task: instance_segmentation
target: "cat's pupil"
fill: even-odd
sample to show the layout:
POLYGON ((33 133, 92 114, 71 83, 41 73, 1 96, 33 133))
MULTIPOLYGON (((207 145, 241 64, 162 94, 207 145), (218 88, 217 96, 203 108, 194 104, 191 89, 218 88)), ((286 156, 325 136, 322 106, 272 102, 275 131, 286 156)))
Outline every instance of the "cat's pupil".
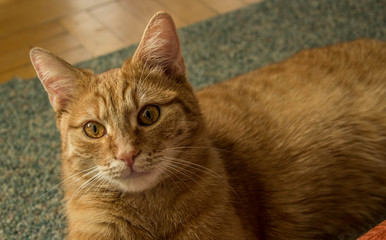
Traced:
POLYGON ((97 134, 97 130, 98 130, 96 125, 94 124, 93 123, 92 127, 94 134, 97 134))
POLYGON ((151 112, 148 110, 145 111, 145 116, 149 119, 151 119, 151 112))

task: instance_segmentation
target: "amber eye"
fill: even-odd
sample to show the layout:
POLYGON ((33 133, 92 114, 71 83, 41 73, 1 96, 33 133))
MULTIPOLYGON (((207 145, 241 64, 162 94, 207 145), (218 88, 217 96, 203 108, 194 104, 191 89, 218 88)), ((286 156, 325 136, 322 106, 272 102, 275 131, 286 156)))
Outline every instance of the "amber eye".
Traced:
POLYGON ((105 133, 105 127, 101 124, 95 121, 88 121, 84 126, 84 132, 88 137, 93 138, 98 138, 102 137, 105 133))
POLYGON ((138 121, 140 125, 142 125, 146 126, 154 124, 158 119, 160 115, 160 108, 154 105, 149 105, 142 108, 138 115, 138 121))

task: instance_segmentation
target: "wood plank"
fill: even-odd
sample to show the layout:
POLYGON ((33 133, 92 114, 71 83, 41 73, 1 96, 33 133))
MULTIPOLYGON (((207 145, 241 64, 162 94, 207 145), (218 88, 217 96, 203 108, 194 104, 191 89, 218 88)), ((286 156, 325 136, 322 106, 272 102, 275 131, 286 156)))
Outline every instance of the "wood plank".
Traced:
POLYGON ((113 0, 65 0, 67 1, 59 0, 36 0, 32 1, 23 1, 16 4, 10 4, 0 7, 0 30, 1 28, 0 37, 2 37, 37 25, 63 17, 76 11, 82 10, 108 2, 115 1, 113 0), (28 19, 28 21, 24 21, 20 19, 28 19))
POLYGON ((207 5, 216 12, 219 13, 224 13, 229 12, 235 10, 244 6, 246 6, 246 3, 240 0, 220 0, 222 1, 214 0, 200 0, 202 3, 207 5))
POLYGON ((262 0, 241 0, 248 4, 258 3, 264 1, 262 0))
POLYGON ((66 61, 70 63, 70 64, 74 64, 94 58, 93 57, 93 55, 86 49, 82 46, 81 46, 61 52, 57 53, 57 55, 64 59, 66 61))
POLYGON ((121 0, 117 2, 121 7, 125 8, 130 14, 131 15, 135 16, 142 21, 145 25, 145 27, 147 23, 156 12, 161 11, 165 11, 172 15, 173 19, 175 22, 177 28, 187 25, 188 23, 183 20, 178 16, 176 16, 172 10, 166 6, 163 5, 155 0, 140 0, 142 1, 134 0, 121 0))
POLYGON ((3 6, 13 4, 18 4, 22 1, 26 1, 24 0, 0 0, 0 6, 3 6))
POLYGON ((25 65, 9 70, 4 72, 0 72, 0 83, 4 83, 14 78, 15 77, 20 77, 26 79, 36 77, 36 74, 34 69, 31 64, 25 64, 25 65))
POLYGON ((97 19, 101 22, 108 28, 126 44, 132 44, 138 42, 141 38, 144 29, 147 23, 140 20, 135 16, 131 14, 124 8, 117 3, 113 2, 93 9, 89 11, 92 16, 97 19))
POLYGON ((95 56, 102 55, 119 49, 124 47, 126 45, 114 35, 104 26, 87 12, 83 11, 78 13, 62 19, 60 21, 70 34, 77 38, 82 45, 90 52, 95 56))
MULTIPOLYGON (((29 51, 31 46, 24 46, 15 50, 1 53, 0 56, 0 72, 5 71, 22 66, 30 62, 29 51)), ((60 52, 80 46, 79 42, 71 36, 67 34, 62 34, 50 39, 32 44, 32 46, 37 46, 45 48, 53 52, 60 52)))
POLYGON ((162 10, 170 13, 175 21, 177 26, 180 27, 215 16, 219 13, 227 12, 252 3, 260 2, 263 0, 224 0, 220 1, 212 0, 64 0, 0 0, 0 83, 10 79, 16 75, 25 78, 35 77, 35 73, 30 62, 28 53, 31 46, 40 46, 48 49, 73 64, 122 48, 131 43, 138 42, 147 23, 155 12, 162 10))
POLYGON ((36 46, 44 48, 50 51, 55 53, 57 52, 61 52, 81 46, 81 43, 71 35, 68 32, 61 34, 45 40, 34 43, 33 46, 36 46))
POLYGON ((4 37, 5 38, 0 38, 0 53, 17 49, 21 47, 30 46, 34 43, 48 39, 56 35, 65 33, 65 29, 59 22, 55 21, 54 22, 50 22, 37 26, 33 27, 21 32, 4 37))
MULTIPOLYGON (((4 71, 0 71, 0 83, 3 83, 10 80, 15 77, 20 77, 26 79, 32 78, 36 77, 36 73, 32 65, 29 61, 29 59, 28 58, 28 62, 24 64, 4 71)), ((72 64, 78 63, 93 58, 92 54, 87 51, 87 50, 80 46, 75 48, 66 50, 62 52, 57 53, 55 52, 57 55, 64 59, 68 62, 72 64)))
POLYGON ((60 0, 26 0, 22 1, 18 1, 12 2, 14 4, 5 4, 0 10, 0 20, 5 20, 12 21, 16 23, 20 23, 24 21, 18 21, 13 17, 18 17, 33 16, 39 19, 52 20, 48 17, 54 15, 58 18, 70 13, 83 10, 100 5, 105 3, 115 1, 113 0, 68 0, 64 1, 60 0))
POLYGON ((23 47, 16 50, 7 52, 0 54, 0 72, 12 69, 20 66, 25 64, 29 62, 29 48, 27 47, 23 47))
POLYGON ((186 0, 177 0, 179 1, 171 0, 157 0, 164 6, 169 9, 171 14, 177 16, 183 20, 188 24, 194 23, 200 21, 207 19, 216 15, 216 12, 209 8, 205 5, 198 1, 186 0))

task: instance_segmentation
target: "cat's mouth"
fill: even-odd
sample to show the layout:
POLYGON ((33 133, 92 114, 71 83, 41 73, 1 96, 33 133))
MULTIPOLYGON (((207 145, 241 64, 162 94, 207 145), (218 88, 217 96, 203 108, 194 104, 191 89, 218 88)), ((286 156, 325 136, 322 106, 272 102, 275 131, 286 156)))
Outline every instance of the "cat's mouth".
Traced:
POLYGON ((121 180, 126 180, 142 178, 152 175, 154 169, 150 168, 144 168, 140 166, 129 166, 118 161, 116 161, 111 163, 108 167, 101 167, 100 170, 106 174, 111 179, 120 181, 121 180))

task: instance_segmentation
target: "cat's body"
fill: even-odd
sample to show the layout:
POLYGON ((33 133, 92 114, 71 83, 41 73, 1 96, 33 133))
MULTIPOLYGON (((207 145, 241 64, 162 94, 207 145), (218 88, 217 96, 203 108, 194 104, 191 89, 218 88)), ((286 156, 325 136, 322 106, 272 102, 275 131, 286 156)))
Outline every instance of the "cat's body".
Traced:
POLYGON ((168 15, 159 12, 150 22, 139 47, 133 58, 125 63, 122 68, 98 75, 74 68, 42 49, 31 50, 31 57, 38 74, 50 96, 62 137, 64 187, 70 239, 331 239, 357 235, 386 215, 386 70, 383 66, 386 61, 386 43, 370 40, 362 40, 319 49, 305 51, 288 60, 204 89, 194 94, 185 77, 184 65, 173 23, 168 15))
MULTIPOLYGON (((250 199, 251 206, 244 209, 244 216, 255 208, 256 223, 263 231, 258 233, 270 239, 331 239, 350 228, 354 232, 367 227, 377 216, 386 218, 386 43, 372 40, 359 40, 324 48, 304 51, 284 62, 272 65, 203 90, 197 93, 208 130, 215 147, 233 152, 219 152, 230 176, 230 184, 236 189, 248 187, 242 198, 250 199)), ((236 207, 243 210, 243 203, 236 207)))

